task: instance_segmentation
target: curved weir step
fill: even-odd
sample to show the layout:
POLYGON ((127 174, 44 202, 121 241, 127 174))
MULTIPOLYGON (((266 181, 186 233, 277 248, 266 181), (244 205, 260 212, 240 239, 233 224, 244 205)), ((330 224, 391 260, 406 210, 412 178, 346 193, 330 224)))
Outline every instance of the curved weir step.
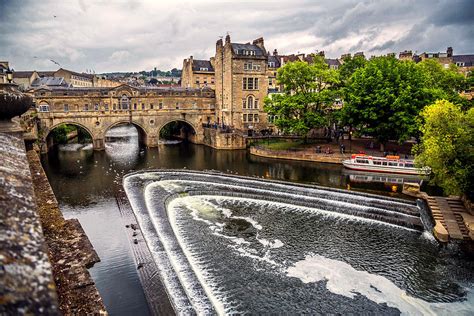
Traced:
POLYGON ((195 263, 190 261, 194 255, 183 248, 176 236, 176 228, 170 222, 168 210, 170 204, 186 196, 213 196, 223 198, 238 198, 256 201, 263 201, 304 208, 308 212, 324 213, 347 220, 368 220, 372 223, 391 226, 396 228, 413 230, 421 232, 424 228, 420 215, 420 208, 412 201, 379 196, 375 195, 307 185, 287 183, 279 181, 270 181, 253 178, 216 173, 175 170, 153 170, 133 173, 124 177, 123 184, 132 208, 145 240, 158 268, 157 272, 166 288, 176 314, 191 313, 204 314, 221 313, 226 309, 219 304, 220 299, 211 295, 212 290, 204 285, 204 275, 193 267, 195 263))

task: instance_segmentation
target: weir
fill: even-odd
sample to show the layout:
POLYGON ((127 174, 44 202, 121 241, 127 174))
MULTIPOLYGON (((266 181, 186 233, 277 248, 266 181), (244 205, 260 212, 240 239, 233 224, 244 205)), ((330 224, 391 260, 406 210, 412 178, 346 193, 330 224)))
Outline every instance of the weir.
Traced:
MULTIPOLYGON (((277 292, 267 296, 260 294, 277 279, 282 283, 281 274, 304 253, 308 255, 319 253, 337 260, 342 260, 373 273, 388 269, 384 274, 387 291, 402 292, 407 272, 395 272, 414 268, 397 257, 412 256, 411 244, 421 244, 415 248, 432 248, 431 239, 424 240, 427 227, 432 224, 421 218, 422 206, 414 201, 300 184, 291 184, 212 172, 173 170, 152 170, 133 173, 124 177, 123 185, 136 218, 157 268, 158 273, 176 313, 228 313, 263 312, 272 306, 286 312, 302 312, 291 303, 293 296, 274 300, 277 292), (236 291, 241 281, 244 292, 236 291), (306 226, 304 236, 298 231, 306 226), (383 260, 394 261, 388 266, 383 260), (248 286, 256 281, 255 289, 248 286), (260 269, 269 273, 259 274, 260 269)), ((418 297, 425 292, 429 300, 440 296, 446 301, 456 300, 459 294, 447 293, 440 290, 427 289, 425 284, 413 284, 408 289, 418 297)), ((368 310, 391 314, 391 308, 406 309, 402 302, 391 302, 385 307, 368 302, 360 303, 368 310)), ((313 288, 308 288, 299 294, 294 294, 296 300, 314 294, 322 299, 341 301, 341 306, 353 303, 332 297, 331 291, 315 294, 313 288)), ((407 309, 413 311, 420 307, 442 312, 446 306, 435 306, 422 300, 407 309)), ((280 287, 290 290, 297 285, 293 279, 286 280, 280 287)), ((390 301, 394 293, 376 294, 390 301)), ((309 305, 307 311, 326 311, 320 306, 314 310, 309 305)), ((372 297, 371 290, 361 290, 368 297, 372 297)), ((369 288, 377 285, 369 283, 378 278, 367 279, 369 288)))

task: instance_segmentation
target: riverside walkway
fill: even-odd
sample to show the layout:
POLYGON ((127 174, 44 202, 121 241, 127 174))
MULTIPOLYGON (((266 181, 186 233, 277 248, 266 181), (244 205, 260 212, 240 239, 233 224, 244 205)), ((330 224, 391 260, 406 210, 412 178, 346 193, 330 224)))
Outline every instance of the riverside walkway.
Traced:
POLYGON ((436 237, 441 241, 448 241, 449 239, 462 240, 474 240, 474 214, 471 214, 466 208, 460 198, 453 197, 426 196, 426 200, 432 213, 434 219, 436 223, 435 232, 436 237))

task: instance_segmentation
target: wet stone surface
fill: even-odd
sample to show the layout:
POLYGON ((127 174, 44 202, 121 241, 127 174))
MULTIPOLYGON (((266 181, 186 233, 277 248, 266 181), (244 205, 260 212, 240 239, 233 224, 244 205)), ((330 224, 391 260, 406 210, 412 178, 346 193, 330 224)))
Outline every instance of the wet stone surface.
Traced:
POLYGON ((31 176, 25 151, 24 142, 20 135, 0 133, 0 250, 0 314, 45 314, 52 315, 59 314, 55 289, 50 263, 48 259, 46 246, 40 222, 37 215, 31 176))

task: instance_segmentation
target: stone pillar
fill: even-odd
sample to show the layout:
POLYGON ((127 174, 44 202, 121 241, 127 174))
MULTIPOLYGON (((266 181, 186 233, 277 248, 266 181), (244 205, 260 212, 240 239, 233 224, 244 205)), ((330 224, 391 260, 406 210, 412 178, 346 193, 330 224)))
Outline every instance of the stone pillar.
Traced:
POLYGON ((149 147, 157 147, 158 145, 158 137, 154 135, 148 135, 146 138, 146 146, 149 147))
POLYGON ((99 138, 97 139, 93 139, 93 149, 96 150, 100 151, 101 150, 105 150, 105 140, 103 138, 99 138))

